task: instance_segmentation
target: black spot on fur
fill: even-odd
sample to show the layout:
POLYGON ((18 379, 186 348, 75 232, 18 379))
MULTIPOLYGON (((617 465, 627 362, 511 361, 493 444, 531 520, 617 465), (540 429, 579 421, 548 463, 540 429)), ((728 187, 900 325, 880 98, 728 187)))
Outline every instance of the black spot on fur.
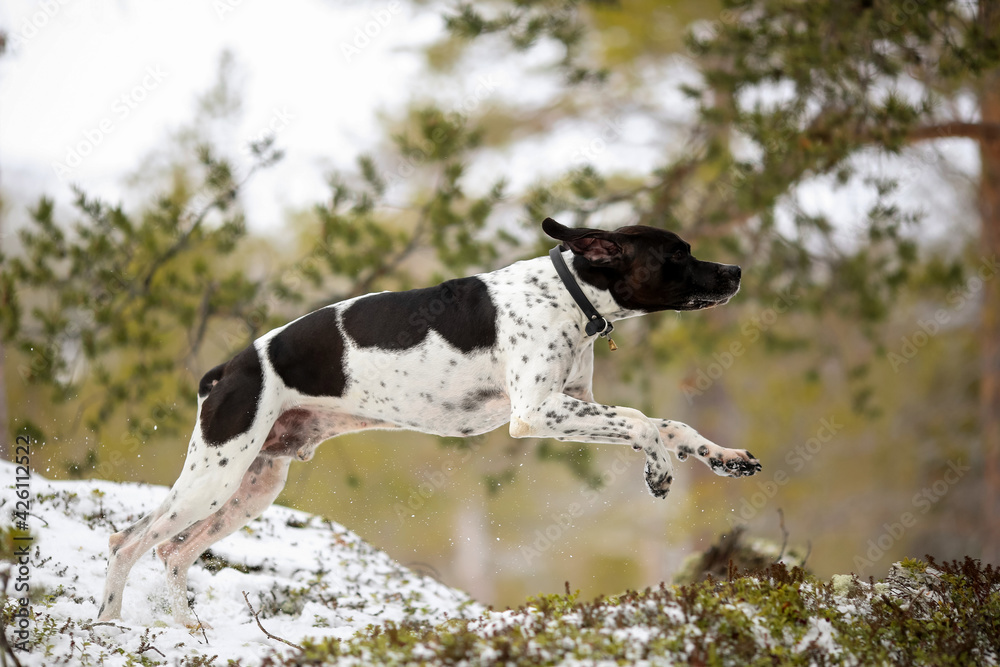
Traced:
POLYGON ((218 465, 221 467, 225 467, 228 463, 228 458, 224 458, 219 461, 218 465))
POLYGON ((477 411, 486 401, 500 398, 504 395, 502 391, 498 389, 480 389, 466 396, 461 403, 462 410, 469 412, 477 411))
POLYGON ((700 456, 707 456, 708 452, 709 451, 707 446, 706 445, 702 445, 697 449, 697 454, 700 456))
POLYGON ((343 314, 343 326, 347 334, 362 347, 376 347, 388 350, 406 349, 420 344, 432 328, 449 343, 464 353, 491 347, 497 342, 497 311, 484 282, 478 278, 470 277, 446 281, 438 286, 401 292, 388 292, 366 296, 354 302, 343 314))
MULTIPOLYGON (((218 446, 236 436, 246 432, 252 424, 255 417, 263 385, 263 372, 256 350, 251 346, 239 353, 223 367, 221 378, 211 387, 202 407, 200 422, 203 437, 208 445, 218 446)), ((202 383, 216 371, 214 368, 203 378, 202 383)))
POLYGON ((344 340, 337 323, 337 311, 332 308, 325 308, 309 314, 292 323, 272 338, 268 346, 268 356, 275 370, 286 385, 302 393, 313 396, 342 396, 350 379, 344 367, 344 340))

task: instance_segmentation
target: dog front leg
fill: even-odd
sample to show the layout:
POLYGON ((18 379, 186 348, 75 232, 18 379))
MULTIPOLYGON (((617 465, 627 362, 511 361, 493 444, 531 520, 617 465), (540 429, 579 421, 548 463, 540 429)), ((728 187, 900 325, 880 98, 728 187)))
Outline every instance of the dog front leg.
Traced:
POLYGON ((763 469, 760 463, 748 450, 724 448, 703 437, 693 428, 681 422, 661 419, 652 420, 668 449, 674 452, 679 460, 683 461, 689 456, 695 456, 719 476, 737 477, 750 476, 763 469))
POLYGON ((550 437, 558 440, 591 443, 629 445, 646 453, 645 478, 650 491, 656 498, 666 498, 673 479, 672 461, 658 430, 650 419, 636 409, 605 405, 581 400, 565 394, 556 394, 542 400, 532 407, 513 406, 509 430, 512 437, 550 437))

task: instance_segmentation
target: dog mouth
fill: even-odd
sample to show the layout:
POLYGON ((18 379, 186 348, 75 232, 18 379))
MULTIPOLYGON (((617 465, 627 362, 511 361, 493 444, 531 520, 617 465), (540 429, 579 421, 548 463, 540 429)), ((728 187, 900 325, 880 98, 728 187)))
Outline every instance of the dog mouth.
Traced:
POLYGON ((728 303, 732 295, 714 298, 700 297, 690 299, 683 304, 680 309, 683 310, 697 310, 710 308, 728 303))
POLYGON ((738 282, 733 289, 724 292, 720 294, 699 294, 690 296, 681 306, 678 310, 694 310, 705 309, 726 304, 734 297, 739 290, 740 286, 738 282))

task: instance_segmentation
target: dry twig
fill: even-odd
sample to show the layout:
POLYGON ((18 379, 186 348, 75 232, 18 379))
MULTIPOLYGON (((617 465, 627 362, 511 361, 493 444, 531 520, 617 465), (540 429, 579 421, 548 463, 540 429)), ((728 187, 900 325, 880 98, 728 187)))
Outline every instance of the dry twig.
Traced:
POLYGON ((208 640, 207 635, 204 624, 200 620, 198 616, 196 611, 192 607, 192 611, 198 624, 198 629, 200 629, 202 633, 206 645, 210 645, 208 640))
POLYGON ((775 563, 779 563, 782 559, 785 553, 788 541, 789 533, 785 526, 783 510, 778 507, 777 513, 778 511, 780 523, 779 523, 782 534, 782 542, 781 549, 778 556, 775 560, 775 563))
POLYGON ((259 619, 258 612, 255 611, 249 601, 247 592, 243 591, 243 596, 250 611, 256 621, 258 626, 265 635, 269 638, 279 641, 297 649, 304 651, 303 647, 287 640, 272 634, 264 628, 259 619))
POLYGON ((156 634, 150 639, 150 631, 148 628, 140 639, 140 644, 137 650, 137 654, 141 655, 145 652, 150 650, 154 651, 164 658, 167 658, 161 651, 151 644, 151 641, 156 638, 156 634))

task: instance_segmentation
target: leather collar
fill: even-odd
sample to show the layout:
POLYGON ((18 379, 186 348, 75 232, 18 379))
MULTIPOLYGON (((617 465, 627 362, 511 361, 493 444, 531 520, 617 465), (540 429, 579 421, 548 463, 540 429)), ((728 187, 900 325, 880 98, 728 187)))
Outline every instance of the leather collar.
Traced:
MULTIPOLYGON (((586 325, 585 330, 588 336, 599 335, 606 338, 612 333, 614 326, 612 322, 603 317, 586 297, 575 278, 569 269, 561 253, 562 246, 558 246, 551 249, 549 253, 550 258, 562 282, 574 300, 583 312, 588 321, 586 325)), ((609 337, 609 344, 613 349, 617 349, 613 342, 609 337)))

